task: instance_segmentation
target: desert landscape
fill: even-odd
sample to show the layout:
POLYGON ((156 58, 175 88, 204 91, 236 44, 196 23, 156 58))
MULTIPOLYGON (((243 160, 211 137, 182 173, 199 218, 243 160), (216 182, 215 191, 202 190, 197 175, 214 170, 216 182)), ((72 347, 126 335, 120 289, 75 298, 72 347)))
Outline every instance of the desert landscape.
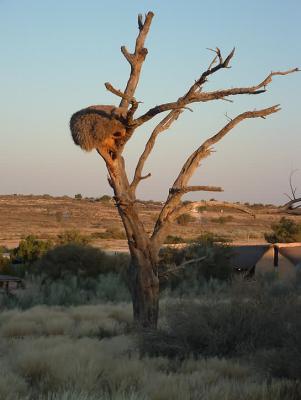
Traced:
POLYGON ((300 27, 301 5, 298 1, 206 2, 175 0, 171 2, 118 0, 113 4, 95 0, 58 2, 29 0, 25 2, 0 1, 1 72, 0 221, 0 400, 301 400, 301 222, 299 89, 300 79, 300 27))
MULTIPOLYGON (((33 235, 42 240, 55 239, 60 233, 70 230, 78 230, 81 234, 91 237, 91 245, 111 251, 128 251, 127 241, 121 220, 113 200, 110 196, 104 196, 104 200, 82 198, 78 199, 67 196, 55 197, 48 195, 37 196, 31 195, 0 195, 0 246, 5 246, 9 248, 17 247, 21 239, 29 235, 33 235), (97 238, 109 230, 108 238, 97 238), (122 239, 118 238, 118 234, 125 237, 122 239)), ((187 241, 192 240, 205 232, 211 232, 219 236, 226 237, 230 243, 245 243, 256 244, 265 243, 264 234, 270 231, 271 224, 279 220, 284 214, 269 214, 269 211, 276 207, 271 205, 254 204, 254 205, 247 204, 243 206, 249 209, 254 215, 250 215, 235 209, 216 207, 198 210, 189 213, 189 217, 185 221, 174 222, 171 234, 187 241)), ((137 201, 139 213, 148 232, 152 231, 156 219, 162 208, 162 203, 150 201, 137 201)), ((297 216, 290 216, 292 220, 298 222, 301 217, 297 216)))

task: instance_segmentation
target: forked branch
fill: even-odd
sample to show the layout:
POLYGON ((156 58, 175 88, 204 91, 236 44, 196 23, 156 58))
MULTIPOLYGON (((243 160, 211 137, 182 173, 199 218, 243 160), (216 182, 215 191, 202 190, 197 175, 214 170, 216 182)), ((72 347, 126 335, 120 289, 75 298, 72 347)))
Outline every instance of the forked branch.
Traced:
POLYGON ((201 89, 202 85, 207 81, 207 76, 217 71, 222 68, 229 68, 228 65, 234 54, 234 48, 225 61, 221 62, 216 66, 205 71, 201 76, 183 97, 180 97, 177 101, 163 104, 154 107, 132 122, 137 127, 148 121, 158 114, 166 111, 185 108, 189 104, 197 102, 205 102, 213 100, 226 100, 227 97, 232 96, 246 94, 255 95, 265 93, 267 85, 271 83, 273 76, 280 75, 286 75, 291 73, 301 71, 297 68, 292 69, 285 71, 271 72, 264 80, 257 85, 248 87, 234 88, 209 92, 203 92, 201 89))
POLYGON ((180 194, 182 195, 186 193, 198 191, 217 192, 221 192, 224 190, 220 187, 212 186, 185 186, 187 187, 178 188, 174 188, 174 187, 169 189, 169 193, 172 194, 177 193, 175 194, 180 194))
POLYGON ((295 187, 293 186, 292 177, 298 170, 299 169, 294 169, 296 170, 291 171, 290 175, 289 182, 291 193, 291 195, 288 195, 286 192, 285 194, 290 200, 294 200, 296 199, 296 195, 297 187, 295 187))
POLYGON ((132 99, 139 81, 140 74, 142 65, 145 59, 148 52, 144 45, 151 23, 152 19, 154 15, 152 12, 148 12, 145 17, 144 22, 141 13, 138 17, 138 23, 139 33, 136 40, 135 49, 134 53, 129 53, 126 47, 124 46, 121 47, 121 51, 124 56, 131 66, 131 70, 129 79, 124 93, 126 96, 122 98, 120 103, 120 107, 128 108, 129 104, 129 100, 127 99, 132 99))
POLYGON ((145 163, 151 152, 153 148, 158 135, 163 132, 170 128, 171 124, 178 118, 182 111, 180 110, 174 110, 169 113, 155 128, 146 144, 145 148, 139 159, 136 167, 134 176, 133 180, 131 184, 131 188, 133 192, 136 190, 138 184, 141 180, 142 173, 145 163))
POLYGON ((263 118, 280 110, 279 105, 277 105, 264 109, 244 112, 233 119, 227 124, 216 134, 208 139, 197 149, 188 158, 184 164, 170 191, 164 206, 161 211, 152 236, 153 240, 158 240, 161 235, 161 231, 164 232, 166 228, 165 225, 173 221, 181 213, 185 212, 185 209, 190 207, 191 203, 187 204, 181 205, 181 199, 184 193, 187 193, 186 189, 190 187, 187 185, 191 177, 202 160, 210 155, 212 151, 212 146, 216 144, 240 122, 246 119, 259 117, 263 118))

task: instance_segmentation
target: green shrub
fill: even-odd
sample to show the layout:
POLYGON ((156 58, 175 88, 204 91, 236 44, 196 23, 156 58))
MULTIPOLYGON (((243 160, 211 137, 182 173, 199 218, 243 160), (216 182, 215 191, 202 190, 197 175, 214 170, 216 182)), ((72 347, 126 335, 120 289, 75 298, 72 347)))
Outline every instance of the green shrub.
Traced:
POLYGON ((196 210, 198 211, 196 212, 202 213, 202 212, 207 210, 209 208, 206 206, 198 206, 196 210))
POLYGON ((212 281, 225 282, 230 282, 233 275, 233 270, 230 264, 231 250, 229 247, 204 240, 180 249, 175 249, 167 247, 160 250, 160 256, 159 274, 162 282, 162 289, 166 289, 172 296, 185 296, 192 297, 201 293, 208 282, 212 281), (185 262, 196 260, 186 265, 185 262), (184 263, 184 267, 178 268, 184 263))
POLYGON ((266 241, 270 243, 284 243, 297 242, 301 241, 301 224, 296 224, 293 220, 283 217, 282 217, 279 222, 272 224, 271 227, 273 231, 272 233, 265 233, 264 237, 265 237, 266 241))
POLYGON ((195 243, 201 244, 207 246, 207 245, 220 244, 226 244, 232 242, 230 241, 232 240, 227 237, 216 234, 212 232, 204 231, 203 233, 196 238, 194 240, 195 243))
POLYGON ((91 239, 87 236, 82 234, 78 231, 74 229, 72 230, 68 230, 59 234, 57 238, 57 244, 60 245, 73 244, 80 245, 84 245, 82 246, 89 244, 90 240, 91 239))
POLYGON ((103 232, 95 232, 91 234, 91 237, 94 239, 108 239, 125 240, 126 238, 126 232, 118 227, 113 227, 115 226, 112 227, 105 230, 107 231, 103 232))
POLYGON ((41 278, 32 276, 27 278, 27 282, 29 289, 17 292, 15 295, 2 293, 0 297, 0 308, 13 309, 11 308, 27 309, 38 305, 61 306, 81 305, 86 304, 100 302, 130 302, 130 294, 125 282, 121 275, 114 273, 110 273, 92 278, 80 278, 73 275, 53 281, 46 281, 42 283, 41 278))
POLYGON ((12 255, 12 261, 27 264, 29 264, 35 261, 48 251, 54 245, 50 240, 45 241, 39 240, 33 235, 29 235, 19 243, 19 246, 13 250, 12 255))
POLYGON ((212 218, 211 221, 212 222, 222 224, 222 225, 225 224, 229 222, 233 222, 234 218, 233 216, 229 215, 227 216, 221 216, 216 218, 212 218))
POLYGON ((5 257, 0 253, 0 274, 4 274, 11 275, 12 270, 11 265, 10 259, 9 259, 5 257))
POLYGON ((179 216, 176 220, 179 225, 183 226, 187 225, 187 224, 195 221, 196 219, 195 217, 191 216, 192 215, 185 213, 187 214, 183 214, 179 216))
POLYGON ((112 197, 108 195, 104 195, 102 196, 96 200, 104 203, 109 203, 112 199, 112 197))
POLYGON ((9 252, 9 249, 5 246, 0 246, 0 255, 4 253, 9 252))
POLYGON ((167 244, 175 244, 184 243, 186 242, 184 238, 180 237, 181 236, 168 235, 166 238, 164 243, 167 244))
POLYGON ((66 244, 68 245, 59 246, 48 251, 34 266, 35 271, 44 275, 52 279, 60 279, 66 276, 91 277, 95 277, 100 274, 104 274, 112 272, 117 273, 122 273, 126 269, 129 260, 128 256, 124 254, 110 255, 99 249, 89 246, 84 246, 76 244, 66 244))
POLYGON ((82 200, 82 194, 78 193, 79 194, 75 194, 74 198, 78 200, 82 200))

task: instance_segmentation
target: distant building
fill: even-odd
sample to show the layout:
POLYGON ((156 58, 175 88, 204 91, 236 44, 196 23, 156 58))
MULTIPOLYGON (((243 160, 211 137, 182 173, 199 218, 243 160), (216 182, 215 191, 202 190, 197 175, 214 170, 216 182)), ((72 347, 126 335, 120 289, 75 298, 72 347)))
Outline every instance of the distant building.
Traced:
POLYGON ((271 273, 275 272, 280 279, 290 279, 295 277, 297 269, 301 267, 301 243, 276 243, 278 244, 255 245, 231 246, 232 254, 230 258, 230 263, 237 273, 239 273, 249 277, 267 273, 271 273))
POLYGON ((262 274, 271 272, 275 271, 280 279, 290 279, 296 276, 297 267, 301 267, 301 243, 278 243, 270 246, 270 248, 259 261, 256 266, 256 274, 262 274))
POLYGON ((237 273, 245 275, 250 277, 254 275, 256 266, 262 258, 264 254, 268 252, 270 248, 269 244, 265 245, 253 245, 233 246, 231 247, 230 265, 234 268, 237 273))

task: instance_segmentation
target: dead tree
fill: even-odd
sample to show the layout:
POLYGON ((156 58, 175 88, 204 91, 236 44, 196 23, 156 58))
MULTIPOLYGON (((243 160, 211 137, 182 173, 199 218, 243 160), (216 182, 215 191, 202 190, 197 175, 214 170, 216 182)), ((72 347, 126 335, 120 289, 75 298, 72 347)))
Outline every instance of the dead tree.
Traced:
MULTIPOLYGON (((71 117, 70 125, 74 142, 87 151, 95 148, 105 162, 108 172, 108 181, 114 192, 115 202, 126 232, 131 259, 129 274, 135 321, 142 327, 156 327, 159 307, 159 278, 158 273, 159 251, 174 220, 179 216, 195 207, 196 203, 186 203, 181 201, 183 195, 190 192, 203 191, 221 192, 222 188, 213 186, 189 186, 189 180, 204 159, 210 155, 214 146, 238 124, 247 119, 264 118, 280 110, 279 104, 263 109, 243 112, 232 119, 217 133, 202 143, 187 159, 170 189, 166 200, 151 234, 147 233, 137 210, 136 191, 141 180, 151 177, 150 173, 143 175, 143 168, 155 144, 157 137, 169 128, 190 104, 206 102, 213 100, 229 100, 229 97, 243 94, 256 95, 264 93, 274 76, 289 74, 298 70, 297 68, 282 72, 271 72, 262 82, 253 86, 232 88, 214 91, 204 91, 203 89, 209 77, 220 70, 230 68, 230 63, 234 55, 234 49, 224 58, 219 48, 215 48, 213 60, 208 67, 188 89, 186 93, 173 102, 157 105, 142 115, 135 117, 139 104, 135 97, 135 91, 138 84, 142 66, 148 52, 144 45, 154 14, 149 11, 145 17, 138 15, 138 26, 139 30, 133 54, 129 52, 123 45, 120 50, 130 65, 130 75, 124 92, 115 88, 109 83, 105 83, 106 89, 121 99, 119 106, 91 106, 76 113, 71 117), (122 155, 125 145, 140 126, 163 112, 167 113, 153 130, 138 161, 133 178, 129 180, 122 155)), ((217 205, 227 206, 227 203, 207 202, 206 206, 217 205)))
POLYGON ((280 212, 283 212, 288 214, 297 215, 301 215, 301 197, 296 197, 296 193, 297 189, 298 188, 293 185, 292 179, 293 175, 299 170, 294 170, 290 172, 289 183, 291 193, 289 194, 285 193, 285 194, 289 199, 289 201, 281 207, 279 208, 280 212))

